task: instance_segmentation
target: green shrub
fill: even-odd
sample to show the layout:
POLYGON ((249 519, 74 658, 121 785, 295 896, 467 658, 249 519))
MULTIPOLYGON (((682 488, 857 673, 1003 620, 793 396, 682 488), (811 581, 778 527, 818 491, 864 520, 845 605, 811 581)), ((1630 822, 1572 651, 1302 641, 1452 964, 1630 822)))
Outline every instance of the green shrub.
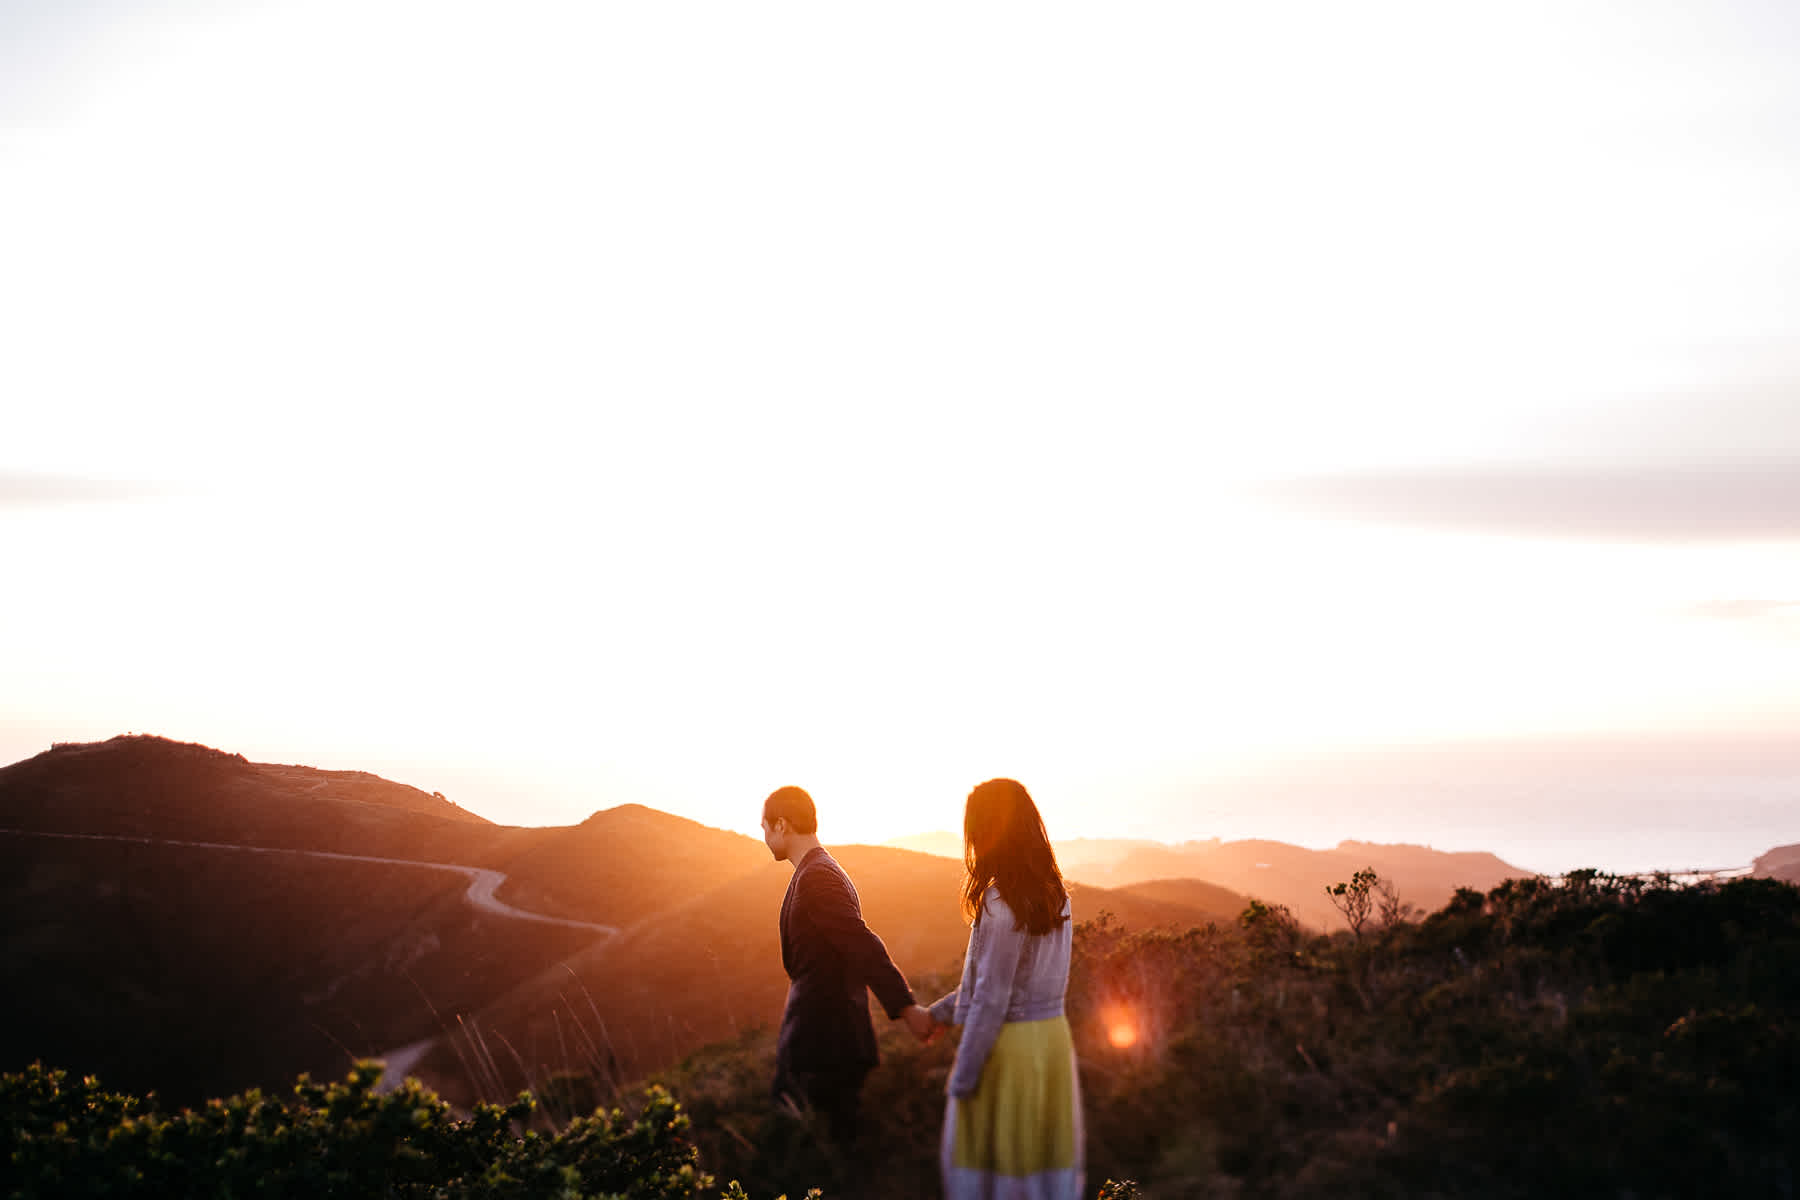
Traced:
POLYGON ((376 1092, 380 1064, 359 1062, 343 1082, 321 1085, 303 1077, 286 1098, 253 1091, 169 1115, 148 1100, 108 1093, 92 1077, 75 1081, 40 1066, 0 1077, 0 1127, 5 1128, 0 1194, 10 1198, 130 1196, 243 1197, 429 1197, 439 1200, 540 1197, 670 1200, 699 1196, 713 1181, 698 1169, 685 1114, 667 1091, 651 1088, 633 1112, 598 1110, 552 1136, 522 1129, 536 1103, 526 1094, 507 1105, 479 1105, 467 1119, 453 1119, 448 1105, 413 1081, 386 1095, 376 1092))

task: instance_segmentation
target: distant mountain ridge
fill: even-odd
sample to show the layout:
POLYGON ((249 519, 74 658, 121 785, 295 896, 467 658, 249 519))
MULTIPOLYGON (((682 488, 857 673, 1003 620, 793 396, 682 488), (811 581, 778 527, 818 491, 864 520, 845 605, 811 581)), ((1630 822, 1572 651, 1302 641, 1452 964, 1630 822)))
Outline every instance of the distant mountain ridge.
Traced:
MULTIPOLYGON (((1233 893, 1287 906, 1301 921, 1320 929, 1338 928, 1341 919, 1323 889, 1369 868, 1394 884, 1403 900, 1428 911, 1441 907, 1462 886, 1485 892, 1505 879, 1533 874, 1486 852, 1448 852, 1417 845, 1345 841, 1330 850, 1315 850, 1275 841, 1254 839, 1227 842, 1214 839, 1173 844, 1143 839, 1078 838, 1055 842, 1059 863, 1065 875, 1073 881, 1099 887, 1126 888, 1183 880, 1207 883, 1233 893)), ((888 843, 961 859, 961 837, 952 833, 937 832, 897 839, 888 843)))
POLYGON ((1774 848, 1753 860, 1752 875, 1781 879, 1789 882, 1800 883, 1800 844, 1791 844, 1774 848))

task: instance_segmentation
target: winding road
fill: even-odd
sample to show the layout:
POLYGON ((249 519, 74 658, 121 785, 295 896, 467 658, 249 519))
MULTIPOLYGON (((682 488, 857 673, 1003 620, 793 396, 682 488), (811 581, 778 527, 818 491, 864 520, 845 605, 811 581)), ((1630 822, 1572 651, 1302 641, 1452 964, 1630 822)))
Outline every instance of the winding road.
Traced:
MULTIPOLYGON (((500 871, 458 864, 357 855, 307 849, 204 842, 122 835, 76 834, 0 828, 0 836, 11 836, 119 842, 263 854, 288 854, 361 863, 427 868, 461 873, 470 881, 463 897, 472 907, 497 916, 588 930, 610 941, 621 932, 617 926, 556 917, 521 909, 499 900, 495 893, 508 877, 500 871)), ((387 1065, 376 1091, 386 1093, 395 1090, 422 1056, 438 1041, 434 1036, 378 1055, 387 1065)))
POLYGON ((267 854, 290 854, 353 862, 427 868, 462 873, 470 882, 463 898, 475 908, 498 916, 588 930, 610 938, 621 932, 616 926, 556 917, 521 909, 499 900, 496 895, 497 888, 506 882, 507 876, 500 871, 458 864, 356 855, 297 848, 251 846, 231 843, 216 843, 122 835, 60 833, 0 828, 0 835, 62 839, 125 842, 156 846, 167 846, 267 854))

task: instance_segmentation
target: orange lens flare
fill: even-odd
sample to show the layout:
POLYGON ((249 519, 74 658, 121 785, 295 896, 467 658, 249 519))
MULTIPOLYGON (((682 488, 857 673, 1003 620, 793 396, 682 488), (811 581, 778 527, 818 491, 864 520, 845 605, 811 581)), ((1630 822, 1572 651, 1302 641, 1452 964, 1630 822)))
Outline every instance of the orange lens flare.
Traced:
POLYGON ((1108 1042, 1116 1049, 1127 1049, 1135 1045, 1139 1039, 1139 1030, 1131 1012, 1123 1006, 1110 1006, 1103 1011, 1102 1017, 1108 1042))

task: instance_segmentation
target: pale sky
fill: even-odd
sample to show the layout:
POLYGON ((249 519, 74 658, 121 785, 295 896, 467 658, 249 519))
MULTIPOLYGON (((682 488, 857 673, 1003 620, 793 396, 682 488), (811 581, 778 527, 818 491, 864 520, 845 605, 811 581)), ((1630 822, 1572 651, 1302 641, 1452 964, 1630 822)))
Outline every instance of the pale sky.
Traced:
POLYGON ((761 796, 787 782, 815 791, 832 841, 956 827, 968 786, 999 773, 1025 780, 1057 835, 1268 836, 1314 845, 1359 835, 1505 853, 1534 868, 1735 865, 1799 832, 1800 604, 1800 12, 1788 4, 931 5, 524 4, 0 2, 0 762, 130 730, 203 742, 256 759, 378 771, 510 824, 561 824, 630 800, 750 832, 761 796), (1614 773, 1558 772, 1558 755, 1445 749, 1573 743, 1662 747, 1612 756, 1614 773))

